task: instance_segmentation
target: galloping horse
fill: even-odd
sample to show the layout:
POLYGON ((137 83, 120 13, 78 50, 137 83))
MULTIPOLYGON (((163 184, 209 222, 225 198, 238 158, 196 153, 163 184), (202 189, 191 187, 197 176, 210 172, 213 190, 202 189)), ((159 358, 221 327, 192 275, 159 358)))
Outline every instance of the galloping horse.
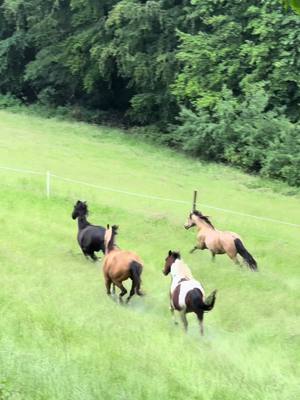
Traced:
POLYGON ((204 332, 203 323, 203 316, 204 312, 209 311, 213 309, 216 297, 216 290, 214 290, 206 300, 204 290, 200 283, 194 279, 188 266, 181 260, 180 253, 170 250, 165 261, 165 265, 163 271, 164 275, 171 273, 172 281, 170 291, 170 309, 174 317, 174 310, 179 311, 185 330, 187 330, 188 324, 186 316, 186 313, 194 312, 197 316, 199 321, 201 336, 204 332))
POLYGON ((90 224, 87 220, 88 210, 86 202, 78 200, 74 206, 74 209, 72 213, 72 218, 74 219, 78 218, 78 232, 77 239, 83 253, 87 257, 91 257, 95 261, 98 259, 94 253, 94 252, 99 251, 105 252, 104 238, 105 234, 105 228, 101 226, 97 226, 90 224))
POLYGON ((111 295, 111 283, 121 289, 119 297, 120 302, 123 302, 122 298, 127 292, 126 288, 121 283, 129 278, 132 280, 132 286, 128 297, 126 301, 127 303, 135 293, 140 296, 144 295, 140 292, 141 280, 141 275, 143 267, 143 264, 138 255, 130 251, 120 250, 115 243, 115 237, 117 234, 118 226, 114 225, 110 228, 108 224, 105 236, 105 256, 103 264, 103 270, 107 294, 111 295))
POLYGON ((240 236, 233 232, 220 231, 215 229, 208 217, 204 215, 196 210, 189 214, 188 220, 184 227, 188 229, 196 225, 198 230, 197 239, 197 244, 190 252, 192 253, 198 249, 202 250, 207 249, 211 251, 213 260, 214 260, 216 254, 222 254, 226 253, 235 263, 240 264, 236 254, 240 254, 244 261, 253 271, 257 269, 257 263, 250 253, 247 251, 242 242, 240 236))

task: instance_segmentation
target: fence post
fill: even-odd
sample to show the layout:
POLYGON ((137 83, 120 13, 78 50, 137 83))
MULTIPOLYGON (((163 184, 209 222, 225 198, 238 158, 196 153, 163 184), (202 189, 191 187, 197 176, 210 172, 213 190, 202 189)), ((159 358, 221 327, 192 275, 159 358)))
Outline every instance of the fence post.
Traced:
POLYGON ((49 171, 47 171, 46 176, 46 192, 47 198, 50 198, 50 177, 51 175, 49 171))
POLYGON ((192 211, 194 212, 196 210, 197 196, 197 190, 194 191, 193 202, 193 206, 192 211))

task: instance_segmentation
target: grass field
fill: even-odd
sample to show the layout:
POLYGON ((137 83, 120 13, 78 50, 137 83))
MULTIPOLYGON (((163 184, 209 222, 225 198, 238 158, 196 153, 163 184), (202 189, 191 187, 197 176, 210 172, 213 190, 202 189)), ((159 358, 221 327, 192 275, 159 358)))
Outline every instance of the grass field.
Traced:
MULTIPOLYGON (((1 209, 0 252, 1 283, 0 298, 0 399, 62 399, 87 399, 140 400, 144 399, 247 400, 295 400, 300 398, 299 379, 300 340, 299 265, 300 255, 299 228, 240 216, 199 206, 212 220, 217 227, 238 232, 244 239, 246 246, 258 261, 260 272, 256 273, 234 266, 226 256, 218 256, 215 264, 211 264, 209 252, 188 253, 195 241, 195 231, 184 231, 183 225, 190 209, 188 205, 132 196, 52 179, 50 200, 45 197, 45 177, 0 170, 1 209), (96 224, 116 223, 120 225, 118 243, 121 248, 135 250, 144 258, 143 288, 147 295, 143 298, 133 298, 131 304, 123 307, 106 297, 100 263, 94 264, 83 259, 76 241, 77 225, 70 217, 76 199, 87 199, 90 210, 89 220, 96 224), (161 273, 165 256, 169 249, 179 249, 197 279, 201 281, 208 294, 217 287, 218 293, 215 309, 204 316, 205 336, 200 338, 196 317, 189 316, 189 332, 185 335, 180 326, 173 325, 168 308, 168 291, 170 280, 161 273)), ((54 174, 120 190, 190 201, 194 188, 199 190, 199 203, 300 224, 300 195, 283 184, 269 183, 226 167, 202 163, 140 141, 117 130, 16 114, 0 111, 0 165, 39 171, 50 171, 54 174)))

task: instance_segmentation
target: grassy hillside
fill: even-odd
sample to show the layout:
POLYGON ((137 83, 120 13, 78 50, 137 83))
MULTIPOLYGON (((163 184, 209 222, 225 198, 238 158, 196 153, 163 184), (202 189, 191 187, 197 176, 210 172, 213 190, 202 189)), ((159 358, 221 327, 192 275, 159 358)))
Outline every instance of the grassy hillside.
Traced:
MULTIPOLYGON (((158 399, 253 400, 298 399, 300 394, 298 383, 300 350, 299 261, 300 257, 299 228, 235 215, 198 206, 210 216, 217 227, 238 232, 244 239, 246 246, 259 262, 260 273, 255 273, 236 267, 224 256, 217 257, 216 264, 211 264, 209 252, 188 253, 195 241, 195 231, 184 231, 183 226, 190 207, 184 204, 144 198, 106 191, 56 179, 51 181, 51 199, 45 197, 45 177, 0 170, 1 209, 0 252, 1 283, 0 298, 0 399, 117 399, 158 399), (144 258, 143 288, 148 295, 143 298, 134 298, 128 306, 121 307, 105 295, 100 263, 87 262, 80 253, 76 240, 77 225, 70 217, 73 204, 78 198, 87 200, 90 208, 89 221, 100 224, 113 223, 120 224, 119 247, 137 251, 144 258), (164 277, 161 272, 166 252, 170 249, 179 249, 197 279, 201 281, 207 292, 217 287, 218 294, 215 310, 205 315, 205 336, 201 339, 196 318, 189 315, 189 331, 186 336, 180 327, 173 325, 168 308, 169 277, 164 277)), ((170 151, 146 144, 117 130, 11 114, 0 111, 0 165, 39 171, 50 171, 54 174, 120 190, 189 201, 195 188, 199 190, 200 202, 208 205, 300 224, 299 195, 291 196, 291 189, 273 184, 273 188, 258 179, 221 166, 203 164, 170 151)))

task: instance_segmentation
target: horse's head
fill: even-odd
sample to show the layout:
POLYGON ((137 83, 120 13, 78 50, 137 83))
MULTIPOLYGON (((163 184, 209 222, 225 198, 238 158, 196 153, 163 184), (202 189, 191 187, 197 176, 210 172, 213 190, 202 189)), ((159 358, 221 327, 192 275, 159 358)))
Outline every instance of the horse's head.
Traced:
POLYGON ((176 251, 173 251, 169 250, 168 254, 165 260, 165 265, 163 271, 164 275, 168 275, 169 274, 171 269, 171 265, 177 260, 175 259, 180 259, 180 253, 176 251))
POLYGON ((79 200, 75 203, 74 208, 72 214, 72 218, 75 219, 79 217, 80 216, 85 216, 88 214, 88 210, 87 205, 85 201, 81 201, 79 200))
POLYGON ((196 216, 194 211, 193 211, 189 214, 187 222, 184 224, 184 228, 187 229, 187 230, 196 225, 196 216))
POLYGON ((203 215, 200 211, 195 210, 190 213, 187 221, 184 225, 185 230, 186 229, 189 229, 194 226, 197 225, 197 222, 204 222, 206 226, 207 225, 209 226, 213 229, 215 229, 208 216, 203 215))
POLYGON ((118 226, 116 225, 111 226, 111 228, 109 224, 107 224, 107 227, 104 238, 105 250, 106 255, 109 251, 110 251, 116 246, 115 241, 115 237, 118 233, 118 226))

